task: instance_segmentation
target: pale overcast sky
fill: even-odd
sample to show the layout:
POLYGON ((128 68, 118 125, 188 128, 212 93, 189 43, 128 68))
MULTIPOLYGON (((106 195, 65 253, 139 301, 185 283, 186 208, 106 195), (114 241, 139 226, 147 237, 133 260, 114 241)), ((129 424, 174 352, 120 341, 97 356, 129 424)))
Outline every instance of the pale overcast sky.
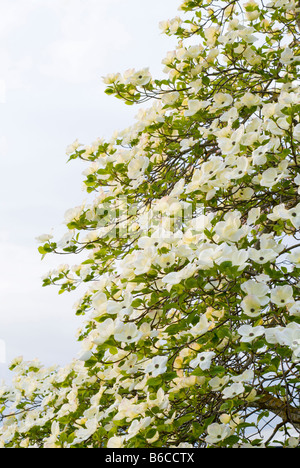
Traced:
MULTIPOLYGON (((81 319, 75 317, 72 306, 76 299, 73 294, 58 296, 56 288, 42 288, 41 275, 69 258, 47 257, 41 262, 35 237, 53 229, 63 232, 62 221, 66 210, 81 203, 86 195, 81 191, 83 166, 76 162, 66 164, 65 148, 77 138, 87 145, 99 137, 109 137, 116 129, 120 130, 130 125, 137 110, 105 95, 101 77, 112 72, 121 72, 127 69, 149 67, 154 76, 162 76, 161 60, 175 45, 174 40, 160 34, 158 22, 178 15, 179 0, 64 0, 0 0, 0 237, 0 361, 3 360, 3 343, 5 343, 7 364, 16 356, 23 355, 25 359, 39 358, 46 364, 65 364, 76 355, 80 347, 75 338, 76 330, 81 326, 81 319)), ((7 365, 0 362, 0 378, 8 378, 7 365)))

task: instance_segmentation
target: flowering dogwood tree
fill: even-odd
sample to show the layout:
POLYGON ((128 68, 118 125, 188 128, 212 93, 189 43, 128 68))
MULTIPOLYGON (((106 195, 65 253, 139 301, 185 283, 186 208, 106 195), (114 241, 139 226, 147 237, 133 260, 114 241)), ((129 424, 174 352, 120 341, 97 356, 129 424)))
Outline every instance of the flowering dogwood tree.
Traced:
POLYGON ((300 271, 300 120, 300 91, 298 78, 300 5, 294 0, 248 1, 185 0, 181 6, 182 16, 160 23, 163 31, 178 38, 178 47, 163 60, 165 79, 154 79, 147 68, 106 76, 107 92, 131 105, 150 102, 139 110, 135 124, 106 141, 101 139, 86 147, 77 141, 67 149, 70 160, 79 158, 87 162, 84 184, 94 200, 68 211, 65 217, 66 235, 57 241, 49 235, 41 236, 40 253, 87 254, 79 265, 62 265, 44 278, 44 285, 59 285, 60 292, 71 291, 85 283, 87 291, 76 305, 77 314, 85 318, 78 337, 82 347, 79 358, 65 367, 44 368, 38 361, 25 362, 19 357, 10 365, 15 374, 12 388, 4 385, 0 390, 0 443, 5 447, 111 447, 199 447, 298 446, 300 427, 299 393, 300 319, 299 275, 300 271))

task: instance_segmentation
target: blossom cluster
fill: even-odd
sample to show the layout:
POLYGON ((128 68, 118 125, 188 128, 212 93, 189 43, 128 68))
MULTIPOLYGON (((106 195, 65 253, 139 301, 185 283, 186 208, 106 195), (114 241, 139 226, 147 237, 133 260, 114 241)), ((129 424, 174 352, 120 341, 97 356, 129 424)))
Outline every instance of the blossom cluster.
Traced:
POLYGON ((62 264, 43 278, 43 285, 58 285, 60 294, 86 284, 85 295, 75 304, 76 314, 85 318, 77 337, 82 346, 78 356, 69 366, 45 368, 37 361, 27 362, 18 357, 10 368, 16 373, 12 387, 0 387, 0 444, 6 447, 109 447, 227 447, 272 446, 274 440, 288 447, 297 447, 300 428, 299 398, 300 326, 299 274, 300 270, 300 153, 299 19, 300 11, 295 1, 256 2, 184 0, 180 8, 186 16, 162 22, 160 26, 164 33, 178 38, 178 45, 162 60, 166 79, 156 81, 147 68, 109 75, 104 78, 107 93, 132 104, 154 101, 148 108, 140 109, 132 126, 113 135, 110 141, 99 139, 86 147, 77 140, 66 149, 69 160, 79 158, 87 162, 83 185, 87 193, 95 195, 93 201, 68 210, 65 215, 66 234, 56 241, 51 233, 39 236, 39 253, 85 254, 84 260, 76 265, 62 264), (265 427, 278 419, 283 422, 271 430, 265 427))

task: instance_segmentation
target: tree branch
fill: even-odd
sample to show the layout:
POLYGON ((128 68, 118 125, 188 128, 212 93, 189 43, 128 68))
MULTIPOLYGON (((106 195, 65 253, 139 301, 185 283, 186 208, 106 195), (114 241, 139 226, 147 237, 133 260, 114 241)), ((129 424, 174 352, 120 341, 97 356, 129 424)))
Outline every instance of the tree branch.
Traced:
POLYGON ((250 404, 252 407, 270 411, 275 414, 282 419, 285 423, 289 422, 296 428, 294 429, 300 430, 300 408, 296 408, 291 406, 287 403, 280 399, 266 392, 260 399, 250 404))

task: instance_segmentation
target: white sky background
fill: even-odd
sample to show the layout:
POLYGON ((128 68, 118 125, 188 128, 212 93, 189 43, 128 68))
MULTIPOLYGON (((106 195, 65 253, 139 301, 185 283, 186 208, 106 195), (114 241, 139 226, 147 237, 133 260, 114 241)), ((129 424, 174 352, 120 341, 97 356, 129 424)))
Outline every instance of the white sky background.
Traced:
MULTIPOLYGON (((105 95, 101 77, 113 72, 122 72, 129 68, 149 67, 154 76, 162 76, 161 61, 169 50, 174 49, 175 41, 159 33, 158 22, 177 16, 180 0, 0 0, 0 344, 5 343, 7 364, 16 356, 23 355, 25 359, 39 358, 45 364, 67 364, 81 348, 74 336, 82 321, 72 308, 77 296, 70 294, 59 295, 54 287, 42 288, 42 275, 61 263, 68 263, 68 257, 47 257, 41 262, 35 237, 53 229, 59 235, 65 233, 62 224, 65 211, 81 203, 87 196, 81 191, 83 166, 77 162, 66 164, 65 148, 77 138, 84 144, 89 144, 98 137, 109 137, 116 129, 120 130, 131 125, 138 109, 129 107, 120 101, 105 95), (3 94, 3 82, 6 88, 5 100, 3 94)), ((0 378, 10 379, 6 364, 0 363, 0 378)))

